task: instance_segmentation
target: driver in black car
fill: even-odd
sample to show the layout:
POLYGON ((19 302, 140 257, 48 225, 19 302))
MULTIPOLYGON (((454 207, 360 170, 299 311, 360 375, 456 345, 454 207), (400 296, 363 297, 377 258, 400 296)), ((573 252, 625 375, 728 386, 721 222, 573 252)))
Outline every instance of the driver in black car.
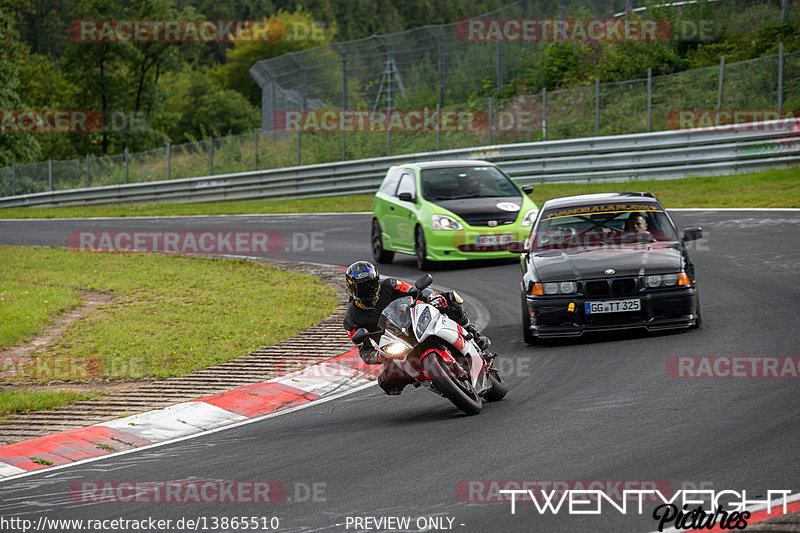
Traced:
MULTIPOLYGON (((352 264, 346 271, 346 283, 351 296, 349 305, 343 323, 345 329, 351 338, 357 329, 364 328, 370 332, 378 331, 378 320, 382 312, 392 301, 408 295, 412 285, 402 281, 391 278, 380 279, 379 273, 372 263, 365 261, 359 261, 352 264)), ((460 296, 454 291, 441 294, 426 288, 420 295, 421 299, 446 312, 447 316, 456 322, 473 335, 479 347, 487 357, 490 341, 478 331, 470 321, 460 296)), ((378 378, 379 386, 389 395, 399 395, 404 387, 415 381, 392 363, 390 369, 385 365, 378 378)), ((378 354, 369 337, 359 345, 359 355, 366 364, 382 364, 386 362, 384 357, 378 354)))

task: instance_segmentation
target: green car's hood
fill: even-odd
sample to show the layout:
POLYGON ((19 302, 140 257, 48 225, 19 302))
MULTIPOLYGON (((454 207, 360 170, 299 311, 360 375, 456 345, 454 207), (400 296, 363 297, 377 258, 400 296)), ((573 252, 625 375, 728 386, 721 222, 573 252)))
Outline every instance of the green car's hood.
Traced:
POLYGON ((490 221, 496 221, 497 225, 503 225, 513 223, 517 218, 524 201, 520 195, 515 197, 485 197, 445 200, 428 200, 429 202, 449 211, 460 217, 468 224, 475 226, 488 226, 490 221))

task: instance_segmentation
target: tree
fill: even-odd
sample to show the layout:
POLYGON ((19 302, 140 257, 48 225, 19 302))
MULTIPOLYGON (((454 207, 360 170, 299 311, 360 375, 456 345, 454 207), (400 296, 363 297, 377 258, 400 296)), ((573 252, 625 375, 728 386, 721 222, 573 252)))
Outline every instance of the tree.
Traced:
MULTIPOLYGON (((13 21, 10 11, 0 4, 0 41, 3 45, 0 49, 0 81, 0 115, 4 111, 24 109, 24 103, 18 91, 20 80, 19 64, 25 56, 29 55, 28 48, 18 40, 18 36, 13 28, 13 21)), ((33 134, 18 132, 5 132, 0 125, 0 167, 8 166, 15 162, 26 162, 35 160, 40 152, 40 146, 33 134)), ((7 2, 6 6, 15 7, 7 2)))
POLYGON ((295 52, 322 45, 334 39, 336 27, 323 28, 315 24, 314 17, 308 12, 299 9, 292 14, 281 10, 274 19, 285 28, 286 34, 277 42, 255 41, 238 41, 226 52, 227 63, 212 69, 211 74, 220 87, 237 91, 246 97, 250 104, 260 108, 261 98, 260 88, 250 75, 249 70, 257 61, 276 57, 289 52, 295 52))

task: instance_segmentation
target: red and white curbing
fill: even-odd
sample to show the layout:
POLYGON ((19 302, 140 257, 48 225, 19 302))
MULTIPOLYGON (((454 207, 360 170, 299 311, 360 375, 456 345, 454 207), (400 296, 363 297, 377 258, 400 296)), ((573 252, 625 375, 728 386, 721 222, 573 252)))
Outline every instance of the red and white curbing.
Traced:
POLYGON ((14 477, 28 472, 126 451, 145 446, 170 441, 304 405, 317 400, 350 391, 373 382, 380 370, 379 365, 365 365, 355 349, 326 361, 263 383, 250 385, 160 409, 93 425, 88 427, 48 435, 17 443, 0 446, 0 479, 14 477))

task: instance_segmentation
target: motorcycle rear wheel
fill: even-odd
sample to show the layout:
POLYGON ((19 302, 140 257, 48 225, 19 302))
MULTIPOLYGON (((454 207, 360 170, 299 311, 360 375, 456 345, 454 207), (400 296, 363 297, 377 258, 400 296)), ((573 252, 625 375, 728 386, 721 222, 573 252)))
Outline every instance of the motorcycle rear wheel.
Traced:
POLYGON ((446 397, 457 407, 465 413, 469 415, 474 415, 480 413, 482 406, 482 402, 480 397, 475 391, 471 384, 466 380, 459 380, 450 370, 448 365, 442 360, 440 355, 436 354, 432 354, 424 359, 423 364, 428 376, 436 389, 446 397))

